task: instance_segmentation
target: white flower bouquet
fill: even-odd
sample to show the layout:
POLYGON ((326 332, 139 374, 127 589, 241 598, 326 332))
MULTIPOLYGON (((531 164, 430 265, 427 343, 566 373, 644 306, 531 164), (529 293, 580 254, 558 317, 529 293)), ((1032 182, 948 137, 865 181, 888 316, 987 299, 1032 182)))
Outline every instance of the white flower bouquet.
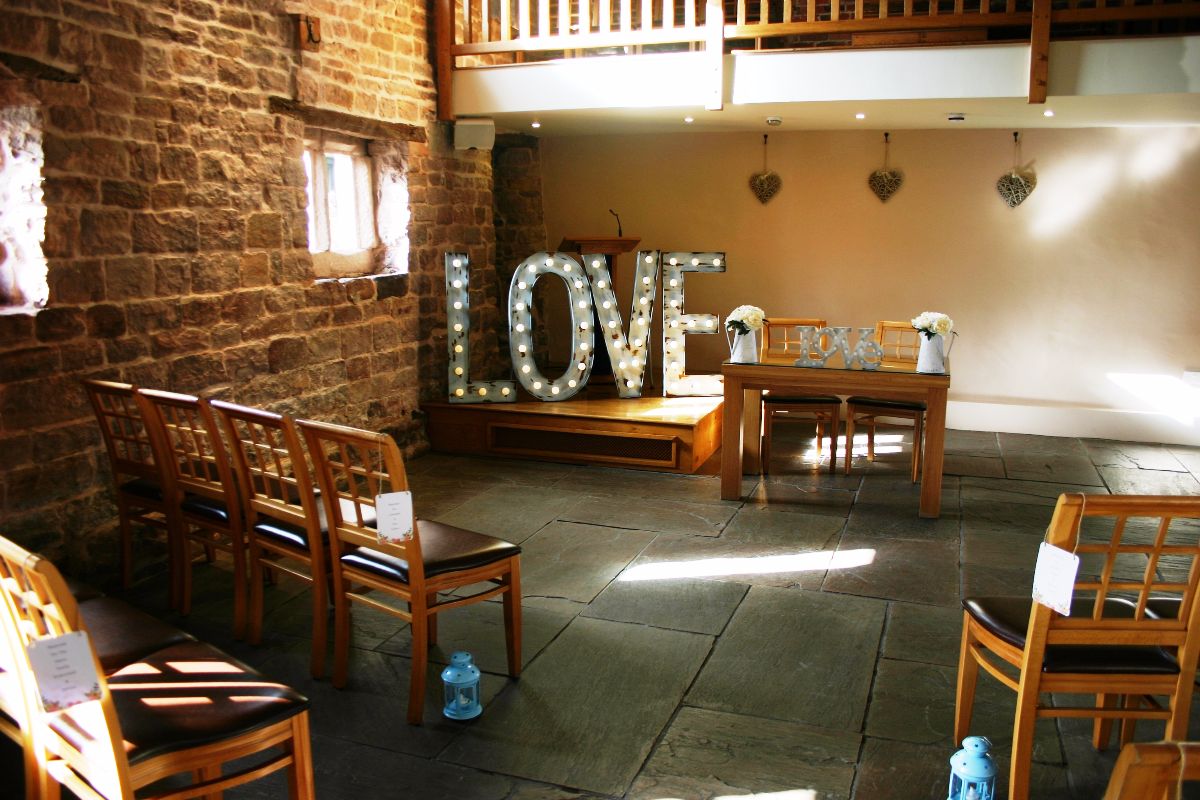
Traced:
POLYGON ((911 320, 912 326, 930 339, 937 335, 947 336, 953 331, 953 320, 944 313, 926 311, 911 320))
POLYGON ((735 333, 744 334, 761 329, 763 326, 765 315, 762 309, 752 305, 742 305, 735 308, 726 318, 725 327, 735 333))

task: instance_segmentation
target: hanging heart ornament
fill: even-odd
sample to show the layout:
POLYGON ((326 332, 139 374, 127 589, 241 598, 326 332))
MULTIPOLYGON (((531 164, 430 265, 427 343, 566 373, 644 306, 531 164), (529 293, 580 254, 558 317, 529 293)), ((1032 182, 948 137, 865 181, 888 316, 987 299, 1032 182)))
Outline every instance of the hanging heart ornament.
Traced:
POLYGON ((782 185, 782 179, 778 174, 772 171, 763 171, 752 176, 749 181, 750 188, 756 197, 761 203, 765 204, 777 194, 782 185))
POLYGON ((896 170, 881 169, 871 173, 868 179, 868 186, 881 202, 885 202, 900 189, 903 183, 903 172, 896 170))
POLYGON ((1013 170, 1000 178, 996 185, 998 192, 1010 208, 1015 208, 1024 202, 1036 187, 1036 176, 1033 172, 1013 170))

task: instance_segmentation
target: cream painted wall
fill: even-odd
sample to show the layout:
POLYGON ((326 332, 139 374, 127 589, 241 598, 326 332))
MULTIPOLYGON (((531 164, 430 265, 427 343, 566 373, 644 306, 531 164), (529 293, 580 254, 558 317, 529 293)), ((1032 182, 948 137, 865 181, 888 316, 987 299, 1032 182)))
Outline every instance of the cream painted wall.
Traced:
MULTIPOLYGON (((895 131, 890 163, 905 172, 905 186, 884 205, 866 187, 867 175, 882 164, 881 132, 771 132, 768 165, 784 179, 781 192, 764 207, 750 194, 748 178, 763 167, 761 134, 688 134, 651 136, 544 138, 542 155, 546 225, 552 245, 565 234, 614 233, 609 207, 620 211, 626 233, 641 235, 643 248, 726 251, 728 273, 688 277, 686 310, 724 314, 740 303, 760 304, 769 315, 823 316, 833 325, 871 325, 880 318, 904 319, 926 309, 950 313, 961 334, 953 350, 950 423, 953 427, 1200 444, 1200 389, 1182 383, 1182 370, 1200 368, 1200 128, 1033 130, 1023 135, 1022 155, 1038 174, 1038 188, 1022 206, 1010 210, 996 193, 994 182, 1014 162, 1010 131, 895 131), (1111 376, 1130 375, 1124 388, 1111 376)), ((717 371, 728 350, 722 336, 690 336, 688 372, 717 371)), ((616 282, 628 298, 629 262, 620 262, 616 282)))

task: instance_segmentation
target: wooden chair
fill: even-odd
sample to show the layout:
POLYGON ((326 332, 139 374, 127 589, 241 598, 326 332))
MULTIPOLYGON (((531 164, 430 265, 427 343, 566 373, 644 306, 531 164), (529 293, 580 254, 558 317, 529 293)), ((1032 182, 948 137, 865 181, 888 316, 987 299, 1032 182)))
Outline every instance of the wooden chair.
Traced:
MULTIPOLYGON (((847 399, 844 469, 847 475, 851 473, 854 435, 856 426, 863 425, 867 430, 867 458, 874 462, 876 421, 880 419, 910 419, 913 424, 913 445, 911 465, 911 481, 916 483, 920 473, 923 445, 923 430, 926 407, 924 402, 854 396, 847 399)), ((876 327, 876 340, 884 351, 881 367, 915 369, 920 346, 920 333, 908 322, 879 321, 876 327)))
POLYGON ((298 420, 316 475, 329 522, 335 615, 333 684, 339 688, 346 684, 350 641, 350 602, 357 602, 400 617, 411 625, 412 645, 408 722, 415 725, 422 722, 429 645, 436 643, 436 613, 502 595, 509 675, 520 676, 521 612, 519 547, 503 540, 432 521, 414 520, 411 539, 401 544, 381 543, 374 527, 376 498, 383 493, 409 490, 400 451, 391 436, 321 422, 298 420), (484 582, 496 585, 465 596, 449 596, 440 601, 437 594, 484 582), (362 589, 378 591, 408 603, 408 612, 368 596, 362 589))
POLYGON ((207 402, 194 396, 139 388, 136 397, 153 444, 167 501, 168 521, 177 545, 173 580, 178 581, 181 614, 190 613, 192 578, 192 542, 200 544, 211 561, 213 548, 229 553, 232 559, 234 584, 234 633, 237 638, 244 637, 246 628, 247 584, 245 523, 239 494, 217 423, 207 402))
POLYGON ((964 621, 959 665, 954 737, 956 741, 968 734, 979 667, 1017 693, 1010 772, 1010 799, 1025 800, 1029 795, 1029 777, 1035 722, 1042 717, 1093 717, 1095 747, 1106 747, 1112 720, 1164 719, 1168 740, 1186 737, 1200 642, 1200 602, 1196 602, 1200 572, 1200 497, 1061 495, 1045 538, 1048 543, 1079 554, 1082 563, 1074 585, 1073 614, 1065 617, 1027 598, 983 597, 963 599, 964 621), (1151 598, 1173 598, 1175 615, 1151 612, 1151 598), (1061 695, 1094 695, 1095 705, 1079 706, 1061 695), (1019 670, 1016 679, 1005 673, 1003 665, 1019 670), (1052 706, 1042 695, 1059 695, 1052 706))
POLYGON ((57 800, 62 785, 84 800, 133 800, 134 796, 163 798, 218 797, 222 791, 286 769, 291 797, 301 799, 314 797, 308 724, 308 700, 287 687, 273 682, 213 647, 193 641, 179 643, 152 654, 106 677, 92 648, 99 698, 61 710, 43 710, 38 700, 37 679, 24 652, 26 645, 83 629, 78 608, 55 566, 0 536, 0 623, 24 688, 28 751, 41 768, 33 778, 36 797, 57 800), (189 775, 193 783, 185 789, 176 786, 148 795, 144 788, 175 775, 189 775), (224 763, 259 756, 252 765, 242 761, 227 776, 222 773, 224 763))
POLYGON ((1157 743, 1130 743, 1123 748, 1113 771, 1103 800, 1173 800, 1181 781, 1200 781, 1200 742, 1177 742, 1166 741, 1157 743))
POLYGON ((312 631, 311 674, 318 678, 324 675, 327 635, 327 617, 329 600, 328 531, 314 489, 315 485, 295 423, 290 417, 213 399, 210 404, 221 422, 232 451, 232 461, 246 516, 250 589, 247 641, 257 645, 262 638, 264 567, 282 571, 307 581, 312 587, 312 631), (297 569, 280 562, 280 558, 303 565, 297 569))
MULTIPOLYGON (((831 395, 781 395, 773 392, 763 394, 762 418, 763 424, 760 448, 762 474, 768 474, 773 426, 776 421, 800 419, 814 420, 816 425, 816 452, 818 463, 822 456, 824 435, 827 427, 830 433, 830 473, 835 473, 841 413, 841 398, 831 395)), ((761 360, 795 359, 807 354, 803 352, 801 337, 797 329, 800 326, 826 327, 826 321, 821 319, 772 317, 764 320, 761 360)))
MULTIPOLYGON (((144 524, 167 532, 166 507, 151 441, 135 399, 135 387, 131 384, 87 379, 82 382, 98 422, 107 453, 114 485, 119 524, 122 584, 127 589, 133 584, 133 524, 144 524)), ((172 595, 172 606, 178 601, 172 595)))

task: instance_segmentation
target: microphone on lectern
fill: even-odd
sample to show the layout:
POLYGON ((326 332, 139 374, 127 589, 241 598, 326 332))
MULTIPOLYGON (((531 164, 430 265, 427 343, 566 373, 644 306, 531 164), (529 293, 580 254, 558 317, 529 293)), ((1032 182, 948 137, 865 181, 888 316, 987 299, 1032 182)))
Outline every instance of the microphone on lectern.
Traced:
POLYGON ((613 210, 609 208, 609 213, 613 215, 616 218, 618 227, 618 237, 622 237, 623 235, 620 219, 619 215, 613 210))

